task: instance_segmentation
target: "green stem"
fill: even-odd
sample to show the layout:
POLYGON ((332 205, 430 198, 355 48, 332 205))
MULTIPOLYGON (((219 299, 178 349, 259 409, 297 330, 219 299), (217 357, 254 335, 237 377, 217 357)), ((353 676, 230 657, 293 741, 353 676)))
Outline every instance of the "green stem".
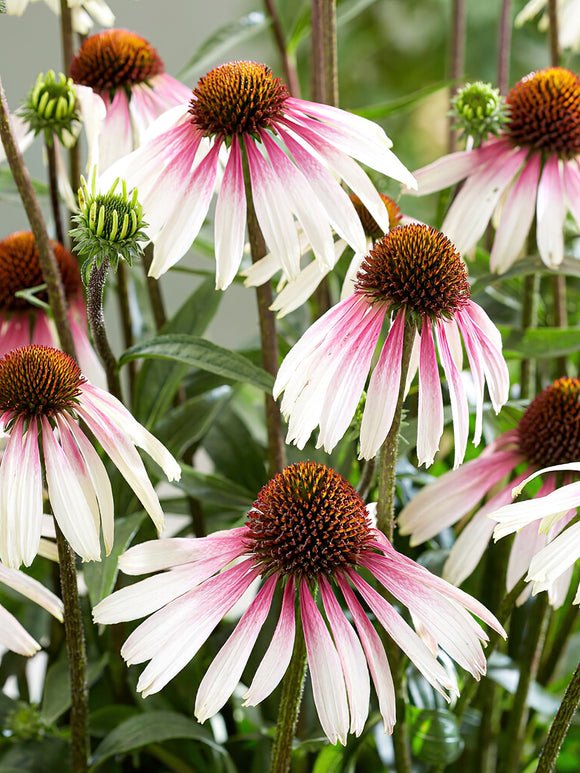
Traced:
MULTIPOLYGON (((539 295, 539 275, 533 274, 525 277, 523 282, 522 313, 522 330, 535 328, 537 324, 538 301, 539 295)), ((536 362, 532 359, 522 359, 520 369, 521 393, 522 398, 532 398, 535 394, 536 370, 536 362)))
MULTIPOLYGON (((120 259, 117 270, 117 284, 119 308, 120 313, 124 347, 128 348, 133 345, 134 341, 129 295, 129 275, 128 266, 125 261, 120 259)), ((130 387, 129 394, 133 396, 137 371, 137 364, 135 360, 131 360, 128 364, 129 386, 130 387)))
POLYGON ((312 12, 311 23, 312 37, 311 60, 311 95, 313 100, 334 106, 338 106, 338 89, 336 31, 336 0, 312 0, 312 12))
POLYGON ((71 730, 72 766, 73 773, 86 773, 89 747, 88 732, 88 700, 87 667, 84 633, 80 609, 74 552, 63 535, 55 519, 55 526, 59 560, 61 591, 64 608, 64 623, 69 662, 71 702, 70 724, 71 730))
POLYGON ((297 724, 304 685, 307 664, 306 649, 299 610, 297 608, 296 617, 297 628, 292 658, 283 680, 278 713, 278 717, 270 765, 270 773, 287 773, 290 767, 293 740, 297 724))
POLYGON ((14 140, 9 122, 9 111, 1 79, 0 80, 0 134, 10 168, 24 206, 36 244, 44 281, 47 286, 48 297, 62 350, 75 357, 74 345, 67 311, 67 306, 63 284, 39 203, 21 154, 14 140))
POLYGON ((122 397, 119 376, 117 370, 117 361, 109 345, 103 311, 103 297, 109 265, 109 259, 103 256, 99 267, 96 258, 92 265, 87 290, 87 315, 94 343, 105 369, 109 391, 121 401, 122 397))
MULTIPOLYGON (((554 323, 556 327, 565 328, 568 326, 568 321, 566 295, 566 277, 561 274, 557 274, 552 277, 552 288, 554 312, 554 323)), ((555 359, 556 377, 563 377, 567 375, 567 358, 564 356, 555 359)))
POLYGON ((148 272, 152 262, 153 254, 153 243, 149 242, 143 251, 143 263, 146 279, 146 285, 152 311, 157 330, 160 330, 164 325, 167 319, 165 309, 163 298, 161 294, 160 284, 158 280, 148 275, 148 272))
MULTIPOLYGON (((256 288, 259 322, 262 352, 262 363, 265 370, 275 376, 278 370, 279 358, 275 315, 270 309, 273 300, 271 286, 268 282, 256 288)), ((270 394, 265 395, 265 409, 268 444, 269 476, 273 476, 284 468, 286 464, 285 446, 282 429, 282 421, 278 405, 270 394)), ((246 154, 244 149, 243 154, 244 182, 247 205, 247 224, 251 255, 253 264, 266 255, 266 248, 265 241, 258 222, 253 203, 250 177, 246 154)))
POLYGON ((389 541, 393 541, 395 504, 395 477, 400 425, 408 370, 412 347, 414 341, 416 329, 414 323, 406 322, 403 337, 401 373, 398 397, 393 419, 389 432, 380 450, 378 477, 377 526, 386 536, 389 541))
MULTIPOLYGON (((451 82, 453 83, 450 96, 453 97, 456 93, 459 87, 459 81, 463 78, 464 68, 465 40, 466 28, 466 19, 465 0, 453 0, 452 6, 451 29, 451 38, 450 65, 449 74, 451 82)), ((449 123, 448 138, 448 146, 449 152, 453 152, 456 148, 457 136, 457 131, 452 128, 453 121, 450 117, 449 123)))
POLYGON ((557 8, 557 0, 548 0, 549 35, 551 65, 556 68, 559 64, 561 54, 559 44, 559 24, 557 8))
POLYGON ((49 183, 49 187, 51 206, 55 227, 56 239, 61 245, 66 246, 64 242, 64 236, 60 211, 60 206, 58 194, 58 187, 56 169, 56 163, 54 138, 45 143, 48 161, 49 183))
POLYGON ((511 0, 502 0, 499 28, 498 57, 498 87, 501 94, 506 94, 509 87, 509 70, 512 26, 511 9, 511 0))
POLYGON ((508 725, 504 736, 507 742, 500 763, 499 770, 505 773, 514 773, 519 770, 519 765, 527 716, 527 703, 530 686, 535 679, 538 669, 540 653, 543 645, 547 619, 546 614, 549 608, 548 592, 543 592, 535 600, 529 619, 527 632, 524 647, 520 661, 520 672, 518 684, 509 715, 508 725))
POLYGON ((556 767, 556 763, 560 750, 569 728, 573 717, 580 703, 580 664, 579 664, 570 682, 549 732, 547 739, 540 756, 536 773, 552 773, 556 767))

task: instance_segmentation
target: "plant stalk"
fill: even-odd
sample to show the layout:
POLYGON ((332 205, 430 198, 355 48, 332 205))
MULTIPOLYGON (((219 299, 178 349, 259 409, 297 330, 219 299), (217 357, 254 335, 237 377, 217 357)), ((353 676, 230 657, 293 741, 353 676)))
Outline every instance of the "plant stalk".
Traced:
POLYGON ((555 770, 558 756, 574 715, 580 703, 580 664, 579 664, 570 682, 551 727, 545 744, 541 752, 536 773, 551 773, 555 770))
POLYGON ((103 310, 103 295, 110 263, 108 258, 103 256, 99 267, 97 259, 93 260, 87 290, 87 315, 94 343, 105 370, 107 378, 108 390, 121 401, 122 396, 119 376, 117 370, 117 361, 111 349, 107 336, 103 310))
POLYGON ((269 16, 271 20, 277 48, 281 58, 285 76, 286 84, 292 96, 296 97, 300 97, 300 87, 295 62, 290 57, 288 53, 283 27, 280 18, 273 0, 265 0, 265 5, 269 16))
POLYGON ((506 95, 509 89, 509 70, 512 28, 511 9, 511 0, 502 0, 499 27, 498 56, 498 87, 501 94, 506 95))

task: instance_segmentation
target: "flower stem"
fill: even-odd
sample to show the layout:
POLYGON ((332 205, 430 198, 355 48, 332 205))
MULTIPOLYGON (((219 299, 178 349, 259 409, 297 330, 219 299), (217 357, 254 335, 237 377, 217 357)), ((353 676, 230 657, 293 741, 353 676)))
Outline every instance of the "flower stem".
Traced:
POLYGON ((297 623, 296 636, 292 658, 283 680, 278 713, 278 718, 270 765, 270 773, 286 773, 290 768, 292 745, 298 718, 304 685, 307 661, 305 641, 301 623, 299 610, 296 611, 297 623))
POLYGON ((498 57, 498 87, 501 94, 505 95, 509 87, 509 69, 512 25, 511 12, 511 0, 502 0, 499 28, 498 57))
POLYGON ((312 38, 311 61, 311 94, 314 101, 322 102, 334 106, 338 106, 338 89, 336 31, 336 0, 312 0, 312 15, 311 22, 312 38))
POLYGON ((398 448, 399 432, 409 363, 416 330, 414 324, 407 322, 404 329, 402 351, 401 374, 398 398, 390 430, 380 450, 378 477, 377 526, 392 542, 394 529, 395 493, 395 476, 398 448))
POLYGON ((61 591, 64 608, 64 623, 69 661, 71 704, 70 724, 71 728, 72 765, 73 773, 84 773, 87 769, 87 762, 89 746, 88 737, 88 690, 86 674, 87 670, 85 640, 79 601, 74 552, 63 535, 55 519, 55 525, 59 562, 61 591))
POLYGON ((265 0, 265 5, 271 20, 276 44, 281 58, 285 76, 286 84, 292 96, 296 97, 300 97, 300 88, 295 61, 289 56, 286 44, 284 32, 279 15, 273 0, 265 0))
POLYGON ((109 392, 122 401, 120 382, 117 370, 117 362, 108 342, 103 311, 103 297, 109 265, 109 259, 103 256, 100 263, 95 259, 92 264, 87 291, 87 311, 88 319, 95 346, 105 369, 109 392))
MULTIPOLYGON (((522 329, 524 330, 536 327, 537 320, 539 289, 539 275, 533 274, 525 277, 523 282, 522 305, 522 329)), ((535 360, 526 358, 521 361, 520 373, 521 391, 520 397, 524 398, 531 398, 535 395, 536 364, 535 360)))
POLYGON ((53 217, 55 225, 56 238, 58 242, 64 246, 64 236, 61 219, 56 170, 56 163, 54 139, 45 143, 48 161, 49 183, 50 198, 53 217))
MULTIPOLYGON (((129 297, 129 273, 127 263, 122 260, 118 263, 117 274, 117 284, 119 308, 123 335, 123 343, 126 349, 133 345, 134 339, 132 324, 132 320, 129 297)), ((137 364, 135 360, 131 360, 128 364, 129 384, 129 391, 130 395, 134 395, 134 389, 137 372, 137 364)))
MULTIPOLYGON (((451 98, 455 95, 459 87, 459 81, 463 77, 464 67, 465 44, 466 22, 465 0, 453 0, 452 6, 450 66, 449 75, 452 82, 451 93, 451 98)), ((457 131, 452 128, 453 120, 451 117, 449 121, 448 140, 448 146, 449 152, 453 152, 456 148, 457 136, 457 131)))
POLYGON ((142 258, 144 271, 145 271, 147 291, 156 327, 158 331, 163 327, 167 319, 165 309, 163 298, 161 294, 160 285, 158 280, 148 275, 148 272, 152 262, 153 254, 153 243, 149 242, 144 248, 142 258))
POLYGON ((36 244, 44 281, 47 286, 47 293, 62 350, 75 357, 74 345, 67 310, 66 299, 58 265, 56 261, 41 209, 21 154, 14 140, 9 122, 9 111, 1 79, 0 80, 0 134, 10 168, 24 206, 36 244))
POLYGON ((580 664, 579 664, 570 682, 549 732, 548 737, 540 755, 536 773, 552 773, 556 767, 556 763, 560 750, 569 728, 573 717, 580 703, 580 664))
MULTIPOLYGON (((274 314, 270 309, 273 300, 271 286, 268 282, 256 288, 262 352, 262 363, 265 370, 275 377, 279 364, 278 343, 277 339, 276 322, 274 314)), ((286 463, 285 447, 282 430, 282 421, 278 405, 270 394, 265 395, 265 408, 268 445, 269 475, 273 476, 284 468, 286 463)), ((265 241, 261 231, 254 208, 249 170, 245 150, 243 156, 244 180, 247 205, 247 224, 251 255, 253 264, 266 255, 265 241)))
POLYGON ((548 0, 549 35, 551 65, 556 68, 559 65, 561 52, 560 53, 559 40, 559 28, 557 6, 557 0, 548 0))

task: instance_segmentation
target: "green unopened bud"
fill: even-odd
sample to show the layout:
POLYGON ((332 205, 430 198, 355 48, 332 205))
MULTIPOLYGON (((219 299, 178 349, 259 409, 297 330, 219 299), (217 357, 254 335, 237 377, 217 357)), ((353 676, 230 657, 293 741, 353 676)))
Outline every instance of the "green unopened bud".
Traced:
POLYGON ((121 257, 131 265, 133 260, 141 255, 143 246, 139 243, 148 239, 142 229, 148 224, 142 220, 143 211, 138 199, 137 189, 128 194, 125 181, 121 181, 121 192, 116 191, 120 179, 116 179, 107 193, 96 192, 96 170, 94 171, 90 190, 85 179, 81 177, 81 185, 78 194, 80 212, 74 219, 78 226, 70 232, 75 242, 74 250, 86 260, 81 271, 86 282, 93 260, 100 266, 104 258, 107 257, 115 270, 121 257))
POLYGON ((60 141, 70 147, 76 140, 78 133, 78 124, 77 101, 73 80, 61 73, 57 76, 52 70, 39 75, 22 108, 22 115, 28 122, 32 130, 37 134, 43 131, 48 142, 52 142, 53 135, 57 135, 60 141))
POLYGON ((50 731, 50 727, 42 717, 37 706, 31 705, 24 702, 18 702, 17 706, 9 713, 4 722, 4 729, 16 740, 22 741, 31 740, 40 740, 50 731))
POLYGON ((449 114, 455 121, 455 128, 460 129, 463 136, 471 137, 473 142, 477 146, 490 134, 499 135, 509 118, 508 108, 498 89, 493 88, 490 84, 478 81, 465 85, 452 100, 452 108, 449 114))

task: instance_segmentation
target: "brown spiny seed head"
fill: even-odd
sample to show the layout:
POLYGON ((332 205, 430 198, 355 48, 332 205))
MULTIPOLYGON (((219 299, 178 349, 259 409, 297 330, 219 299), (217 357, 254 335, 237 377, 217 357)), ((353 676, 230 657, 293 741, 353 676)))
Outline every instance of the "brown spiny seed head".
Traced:
POLYGON ((87 38, 83 43, 71 64, 70 75, 76 83, 91 87, 96 93, 111 92, 122 86, 129 91, 133 85, 147 82, 154 76, 165 72, 164 64, 154 48, 142 37, 130 31, 119 29, 109 29, 87 38))
POLYGON ((580 154, 580 80, 576 74, 566 69, 554 67, 531 73, 520 80, 511 90, 505 99, 509 109, 509 118, 506 128, 506 132, 514 146, 522 146, 556 155, 563 159, 570 159, 580 154))
POLYGON ((519 447, 529 463, 543 467, 574 462, 580 460, 580 379, 563 377, 557 380, 549 386, 530 403, 518 425, 519 447))
MULTIPOLYGON (((352 194, 350 197, 352 203, 358 215, 366 235, 375 241, 384 236, 384 231, 376 222, 366 207, 356 195, 352 194)), ((390 198, 383 194, 379 194, 387 210, 389 219, 389 230, 396 228, 399 224, 403 216, 398 205, 390 198)))
POLYGON ((11 412, 13 416, 27 419, 37 416, 51 417, 73 407, 77 401, 81 385, 85 380, 75 360, 66 353, 49 347, 33 345, 13 350, 0 359, 0 412, 11 412))
POLYGON ((410 224, 396 228, 377 242, 364 260, 357 276, 356 289, 363 292, 374 301, 387 301, 393 310, 403 307, 414 316, 427 316, 433 319, 450 318, 468 302, 470 293, 465 266, 457 250, 445 235, 433 228, 422 224, 410 224))
POLYGON ((217 135, 232 136, 237 134, 254 133, 261 129, 271 128, 281 116, 285 102, 289 95, 287 88, 278 78, 273 77, 271 69, 265 65, 248 61, 238 61, 224 64, 212 70, 205 76, 201 78, 193 92, 190 108, 193 123, 203 131, 206 136, 217 135))
MULTIPOLYGON (((0 314, 32 310, 33 306, 24 298, 14 296, 16 292, 42 285, 44 281, 34 237, 31 232, 16 232, 0 241, 0 314)), ((71 298, 81 291, 80 273, 77 262, 73 255, 59 243, 51 242, 59 266, 67 298, 71 298)), ((47 291, 41 291, 35 294, 40 301, 48 302, 47 291)))
POLYGON ((301 577, 314 578, 321 574, 330 576, 336 571, 356 563, 360 551, 372 544, 373 538, 370 529, 370 523, 364 502, 349 483, 333 470, 310 460, 288 466, 261 489, 248 516, 249 548, 264 567, 264 574, 270 572, 301 577))

